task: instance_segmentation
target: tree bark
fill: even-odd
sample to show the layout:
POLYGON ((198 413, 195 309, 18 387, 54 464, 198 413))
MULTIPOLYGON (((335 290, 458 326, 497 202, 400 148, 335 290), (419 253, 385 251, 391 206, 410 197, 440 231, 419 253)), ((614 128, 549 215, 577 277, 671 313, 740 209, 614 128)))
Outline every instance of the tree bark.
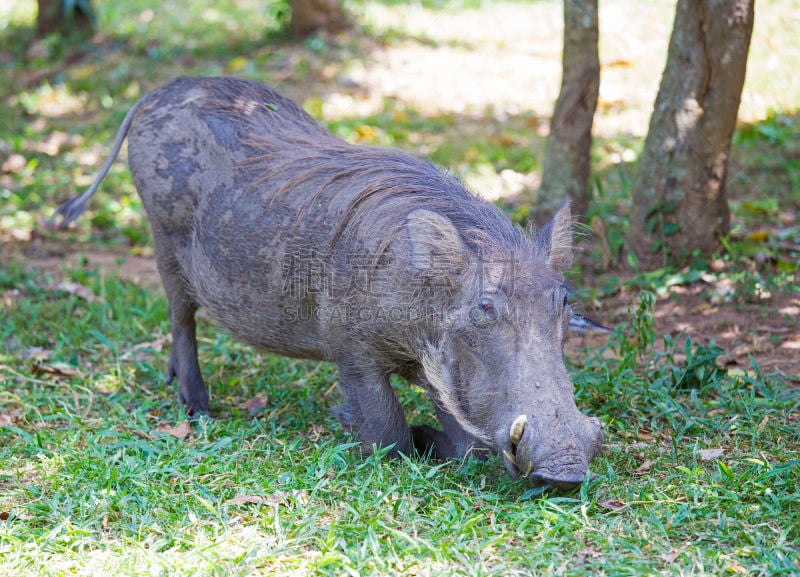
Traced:
POLYGON ((94 17, 90 0, 74 4, 69 14, 65 12, 65 5, 63 0, 38 0, 37 27, 37 32, 41 37, 56 32, 68 33, 77 32, 83 34, 92 32, 94 26, 94 17))
POLYGON ((546 218, 555 213, 556 208, 567 198, 571 201, 574 212, 579 215, 584 214, 588 205, 591 162, 592 125, 598 97, 600 68, 598 48, 598 0, 564 0, 564 31, 562 61, 562 83, 551 122, 543 166, 542 184, 539 191, 536 212, 546 218))
POLYGON ((729 229, 729 210, 725 188, 729 151, 741 96, 754 18, 754 0, 678 0, 667 60, 633 190, 633 206, 627 245, 637 255, 641 268, 650 269, 672 263, 685 263, 694 253, 709 254, 718 247, 719 240, 729 229))
POLYGON ((305 37, 319 30, 323 30, 332 33, 339 33, 348 27, 348 21, 340 0, 291 0, 291 14, 290 29, 292 36, 299 38, 305 37))

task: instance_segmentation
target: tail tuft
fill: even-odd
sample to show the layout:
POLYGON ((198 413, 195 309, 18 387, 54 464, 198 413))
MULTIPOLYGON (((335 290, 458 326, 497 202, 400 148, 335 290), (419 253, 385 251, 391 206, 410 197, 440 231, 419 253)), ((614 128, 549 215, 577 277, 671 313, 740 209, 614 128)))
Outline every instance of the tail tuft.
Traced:
POLYGON ((82 195, 71 199, 59 206, 47 222, 45 226, 47 230, 55 231, 65 229, 85 212, 88 206, 88 199, 82 195))

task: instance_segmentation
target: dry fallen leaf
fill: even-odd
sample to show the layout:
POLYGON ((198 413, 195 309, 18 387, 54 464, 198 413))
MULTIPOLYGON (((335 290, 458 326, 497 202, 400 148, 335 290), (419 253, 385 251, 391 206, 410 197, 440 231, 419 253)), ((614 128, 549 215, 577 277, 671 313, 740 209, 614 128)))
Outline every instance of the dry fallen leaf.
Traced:
MULTIPOLYGON (((169 435, 179 439, 184 439, 191 431, 191 429, 188 420, 185 420, 173 427, 166 423, 162 423, 157 426, 156 432, 169 435)), ((151 432, 151 437, 157 438, 159 436, 151 432)))
POLYGON ((610 500, 598 501, 597 504, 607 509, 612 510, 621 510, 627 508, 627 504, 617 499, 612 499, 610 500))
POLYGON ((675 560, 680 554, 680 550, 671 550, 669 553, 663 554, 660 556, 667 564, 672 564, 675 560))
POLYGON ((746 235, 747 239, 757 242, 765 242, 768 240, 770 235, 768 230, 759 230, 757 231, 753 231, 746 235))
POLYGON ((701 460, 706 461, 711 461, 716 459, 723 455, 725 449, 717 448, 711 449, 702 449, 698 450, 698 454, 701 460))
POLYGON ((288 492, 282 491, 277 491, 270 496, 260 495, 240 494, 226 501, 227 505, 248 504, 257 504, 266 503, 288 505, 293 501, 302 506, 308 504, 308 493, 305 491, 292 491, 288 492))
POLYGON ((575 564, 580 565, 587 563, 591 559, 596 559, 602 556, 602 552, 598 549, 594 547, 590 546, 581 551, 576 555, 575 564))
POLYGON ((36 151, 51 156, 57 156, 64 146, 70 142, 70 137, 68 133, 56 130, 58 131, 51 132, 44 140, 36 143, 36 151))
POLYGON ((620 99, 607 100, 599 97, 597 104, 597 108, 603 111, 608 111, 612 109, 619 109, 624 108, 626 104, 624 100, 620 99))
POLYGON ((249 60, 245 57, 241 56, 237 56, 230 60, 227 65, 228 69, 232 72, 237 72, 243 70, 249 64, 249 60))
POLYGON ((648 459, 643 462, 635 471, 636 474, 643 474, 649 471, 654 463, 653 461, 648 459))
POLYGON ((59 290, 72 294, 89 302, 101 303, 105 301, 93 293, 89 288, 74 282, 63 281, 55 287, 59 290))
POLYGON ((0 169, 4 173, 18 173, 25 169, 27 165, 26 158, 19 154, 11 154, 7 159, 2 165, 0 169))
POLYGON ((324 425, 316 424, 309 429, 307 437, 313 440, 317 440, 323 435, 328 432, 324 425))
POLYGON ((171 336, 167 335, 150 342, 140 343, 132 347, 123 357, 132 358, 137 361, 143 361, 152 358, 154 354, 163 350, 165 344, 171 343, 171 336))
POLYGON ((45 349, 42 347, 31 347, 24 349, 23 354, 30 360, 44 361, 52 354, 52 350, 45 349))
POLYGON ((668 564, 672 564, 683 551, 688 547, 690 543, 686 540, 680 547, 673 549, 669 552, 661 555, 660 557, 668 564))
POLYGON ((126 430, 130 433, 142 439, 146 440, 152 438, 142 431, 135 429, 131 427, 125 427, 125 431, 126 430))
POLYGON ((248 401, 246 407, 249 412, 253 413, 263 410, 267 405, 267 398, 266 393, 259 393, 248 401))
POLYGON ((72 377, 81 376, 81 372, 78 370, 67 365, 59 363, 48 365, 43 364, 34 359, 32 363, 32 373, 35 375, 49 374, 58 377, 72 377))
POLYGON ((513 136, 506 134, 498 134, 500 135, 495 135, 489 138, 491 141, 500 145, 504 147, 508 147, 516 145, 516 140, 513 136))
POLYGON ((261 503, 270 502, 268 496, 257 495, 239 494, 232 498, 227 500, 225 503, 229 505, 257 503, 261 503))
POLYGON ((13 425, 14 421, 12 417, 9 415, 4 414, 0 414, 0 427, 5 426, 9 426, 13 425))

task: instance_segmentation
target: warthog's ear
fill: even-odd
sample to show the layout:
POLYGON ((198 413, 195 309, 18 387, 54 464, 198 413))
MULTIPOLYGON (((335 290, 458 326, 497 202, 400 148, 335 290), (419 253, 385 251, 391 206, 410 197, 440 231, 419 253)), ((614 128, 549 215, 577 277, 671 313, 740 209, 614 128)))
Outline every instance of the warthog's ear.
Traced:
POLYGON ((542 247, 548 263, 553 270, 560 273, 571 267, 573 259, 573 248, 572 244, 573 224, 569 202, 564 202, 559 208, 551 221, 540 230, 536 236, 537 243, 542 247))
POLYGON ((415 269, 436 272, 462 272, 469 262, 468 250, 456 228, 448 218, 430 210, 418 209, 408 215, 405 226, 410 252, 410 260, 415 269))

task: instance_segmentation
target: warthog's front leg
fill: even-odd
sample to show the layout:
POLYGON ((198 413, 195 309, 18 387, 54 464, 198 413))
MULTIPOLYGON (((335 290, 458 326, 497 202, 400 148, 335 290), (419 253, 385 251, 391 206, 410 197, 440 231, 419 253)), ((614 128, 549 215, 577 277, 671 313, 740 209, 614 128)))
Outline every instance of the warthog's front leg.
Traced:
MULTIPOLYGON (((486 457, 490 452, 485 444, 462 428, 455 417, 441 407, 436 395, 432 393, 439 421, 442 426, 443 430, 439 430, 427 425, 418 425, 411 428, 413 443, 416 450, 422 454, 429 453, 436 459, 462 458, 470 454, 480 458, 486 457)), ((431 392, 431 387, 426 384, 423 379, 416 379, 421 381, 420 386, 431 392)))
POLYGON ((334 409, 334 414, 342 422, 343 426, 358 436, 365 452, 371 453, 373 445, 380 447, 393 446, 389 454, 394 457, 401 453, 410 455, 412 448, 409 429, 407 425, 399 402, 390 384, 385 370, 375 366, 364 366, 363 359, 355 360, 339 361, 340 383, 346 399, 344 404, 334 409))

